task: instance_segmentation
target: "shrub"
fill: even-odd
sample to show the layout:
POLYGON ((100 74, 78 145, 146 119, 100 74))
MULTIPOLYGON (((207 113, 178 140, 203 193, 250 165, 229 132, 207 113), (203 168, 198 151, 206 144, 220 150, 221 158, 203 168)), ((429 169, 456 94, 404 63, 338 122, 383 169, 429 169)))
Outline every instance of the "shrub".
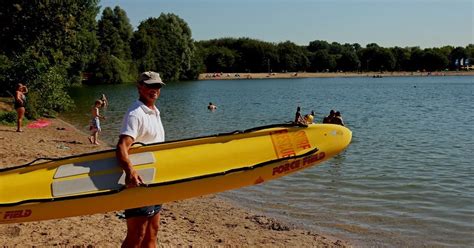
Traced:
POLYGON ((17 117, 17 113, 14 111, 11 111, 7 112, 0 112, 0 123, 5 125, 6 124, 12 124, 16 123, 17 117))
POLYGON ((55 116, 57 112, 61 112, 73 108, 73 101, 67 93, 65 89, 67 84, 67 81, 65 77, 66 73, 65 69, 59 66, 51 67, 46 73, 41 74, 33 83, 28 94, 27 109, 27 117, 29 118, 36 119, 41 116, 55 116))

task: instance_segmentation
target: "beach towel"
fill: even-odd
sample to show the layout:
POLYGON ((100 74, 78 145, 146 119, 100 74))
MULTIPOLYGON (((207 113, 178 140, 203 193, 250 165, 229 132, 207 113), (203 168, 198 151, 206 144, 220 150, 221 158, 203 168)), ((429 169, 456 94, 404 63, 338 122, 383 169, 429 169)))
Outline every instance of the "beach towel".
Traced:
POLYGON ((35 121, 27 125, 28 128, 42 128, 47 126, 51 124, 51 121, 43 119, 41 119, 36 121, 35 121))

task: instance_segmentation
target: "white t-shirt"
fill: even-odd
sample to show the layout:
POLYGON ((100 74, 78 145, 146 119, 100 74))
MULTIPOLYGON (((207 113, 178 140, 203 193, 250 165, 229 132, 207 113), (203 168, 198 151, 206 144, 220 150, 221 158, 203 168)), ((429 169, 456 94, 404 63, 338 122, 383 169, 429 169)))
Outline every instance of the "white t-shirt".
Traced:
POLYGON ((164 142, 165 136, 164 129, 161 120, 159 111, 155 105, 155 109, 150 109, 139 100, 136 100, 130 107, 127 112, 124 118, 120 134, 129 136, 133 138, 135 142, 140 142, 146 144, 154 143, 159 142, 164 142))

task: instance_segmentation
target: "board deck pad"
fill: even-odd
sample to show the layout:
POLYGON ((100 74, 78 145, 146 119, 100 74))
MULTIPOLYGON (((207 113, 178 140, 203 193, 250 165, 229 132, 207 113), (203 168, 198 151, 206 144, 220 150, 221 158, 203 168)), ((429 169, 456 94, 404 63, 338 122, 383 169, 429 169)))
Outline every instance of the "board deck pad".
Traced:
MULTIPOLYGON (((60 166, 57 170, 53 178, 56 179, 71 176, 83 174, 96 173, 102 171, 118 168, 118 163, 115 157, 111 157, 113 158, 108 158, 94 161, 80 162, 82 163, 67 164, 60 166)), ((145 153, 131 154, 129 158, 133 166, 153 163, 156 161, 152 152, 145 153)))
MULTIPOLYGON (((113 173, 98 175, 87 177, 77 178, 69 180, 55 181, 54 180, 51 186, 52 188, 52 193, 53 197, 58 197, 82 193, 94 191, 110 190, 114 190, 122 188, 125 184, 125 172, 117 172, 113 173)), ((141 177, 145 183, 149 183, 153 181, 155 174, 155 168, 147 168, 145 169, 138 169, 137 172, 141 177)))

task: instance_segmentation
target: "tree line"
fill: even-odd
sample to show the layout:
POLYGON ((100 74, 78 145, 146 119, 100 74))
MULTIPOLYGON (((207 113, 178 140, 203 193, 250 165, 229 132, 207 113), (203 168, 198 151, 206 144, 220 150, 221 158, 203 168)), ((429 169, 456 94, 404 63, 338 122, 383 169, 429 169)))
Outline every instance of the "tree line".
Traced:
POLYGON ((188 24, 177 15, 163 13, 159 16, 149 18, 141 22, 135 31, 132 27, 125 11, 117 6, 115 8, 105 7, 97 21, 100 10, 99 0, 65 1, 45 1, 14 0, 3 3, 0 12, 0 91, 4 97, 13 91, 17 83, 24 82, 29 86, 29 115, 33 117, 43 115, 52 115, 72 107, 73 103, 67 92, 68 87, 84 83, 93 84, 116 84, 135 81, 137 74, 142 71, 152 70, 159 72, 165 81, 195 80, 201 72, 276 72, 295 71, 322 72, 345 71, 419 71, 456 70, 474 58, 474 45, 470 44, 465 47, 446 46, 439 48, 399 47, 387 48, 381 47, 374 43, 363 47, 358 44, 342 44, 317 40, 302 46, 289 41, 274 43, 248 38, 225 38, 203 41, 194 41, 188 24))
POLYGON ((368 44, 365 48, 358 44, 342 44, 335 42, 330 43, 326 41, 319 40, 311 41, 308 45, 300 46, 290 41, 282 42, 278 44, 245 38, 224 38, 207 41, 196 42, 196 46, 202 55, 204 67, 208 72, 283 72, 287 71, 328 72, 342 71, 346 72, 381 71, 433 71, 458 70, 472 61, 474 57, 474 45, 470 44, 465 47, 446 46, 439 48, 398 47, 384 48, 374 43, 368 44))

